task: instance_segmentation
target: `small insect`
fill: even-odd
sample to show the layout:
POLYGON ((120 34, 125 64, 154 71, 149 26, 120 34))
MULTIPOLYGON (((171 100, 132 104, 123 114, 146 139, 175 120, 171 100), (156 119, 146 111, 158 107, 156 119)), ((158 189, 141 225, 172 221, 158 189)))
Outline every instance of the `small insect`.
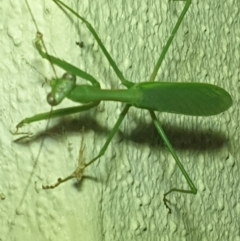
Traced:
POLYGON ((84 42, 80 41, 81 42, 75 42, 77 46, 81 47, 79 48, 84 48, 84 42))
MULTIPOLYGON (((194 116, 207 116, 216 115, 229 109, 232 104, 232 99, 229 93, 225 90, 215 85, 203 83, 197 83, 177 82, 173 83, 163 82, 152 82, 154 81, 164 58, 191 4, 191 0, 183 0, 185 5, 171 34, 162 52, 159 57, 148 82, 134 83, 126 80, 114 61, 104 46, 97 33, 89 22, 60 0, 52 0, 61 8, 63 8, 73 14, 85 24, 97 42, 114 71, 126 89, 101 89, 99 82, 93 76, 65 61, 48 54, 43 48, 42 41, 42 34, 38 32, 34 42, 36 48, 41 57, 50 61, 52 65, 56 65, 67 72, 60 78, 55 78, 50 81, 51 91, 47 96, 47 102, 52 106, 58 105, 66 98, 81 104, 80 106, 54 110, 49 113, 41 113, 25 119, 20 122, 16 127, 18 129, 24 125, 39 121, 68 115, 79 112, 86 111, 99 105, 100 101, 118 101, 126 104, 113 128, 110 132, 105 142, 98 155, 84 165, 85 168, 104 155, 113 137, 117 132, 129 109, 132 106, 143 109, 147 109, 157 130, 163 141, 178 165, 189 186, 189 190, 173 188, 164 194, 163 201, 167 208, 171 211, 166 198, 170 193, 175 192, 197 194, 197 189, 179 159, 175 151, 169 141, 155 115, 154 111, 164 112, 194 116), (86 80, 88 84, 80 85, 76 84, 76 76, 86 80)), ((65 179, 59 179, 55 185, 51 186, 46 186, 43 188, 53 188, 72 177, 71 175, 65 179)), ((84 168, 79 172, 82 174, 84 168)))

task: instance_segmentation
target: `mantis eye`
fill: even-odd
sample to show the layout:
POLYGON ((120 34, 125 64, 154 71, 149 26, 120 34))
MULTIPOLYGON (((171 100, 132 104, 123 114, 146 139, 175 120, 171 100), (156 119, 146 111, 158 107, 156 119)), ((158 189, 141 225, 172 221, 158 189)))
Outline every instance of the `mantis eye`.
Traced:
POLYGON ((51 92, 47 95, 47 102, 52 106, 58 105, 58 103, 51 92))
POLYGON ((76 82, 76 76, 70 73, 67 73, 67 72, 63 74, 62 79, 67 81, 72 82, 75 84, 76 82))

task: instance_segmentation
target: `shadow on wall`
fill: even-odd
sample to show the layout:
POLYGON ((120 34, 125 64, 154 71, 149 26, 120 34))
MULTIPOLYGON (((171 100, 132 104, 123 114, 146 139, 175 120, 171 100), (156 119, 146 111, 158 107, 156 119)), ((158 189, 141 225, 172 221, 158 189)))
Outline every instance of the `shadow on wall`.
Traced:
MULTIPOLYGON (((220 132, 213 132, 211 129, 207 130, 192 130, 177 126, 161 122, 162 127, 174 149, 181 150, 191 150, 208 151, 220 149, 222 147, 223 147, 228 140, 224 133, 220 132)), ((61 118, 57 123, 57 124, 50 128, 46 131, 40 132, 32 136, 24 136, 17 139, 14 141, 20 144, 26 144, 32 142, 38 141, 44 137, 57 139, 62 138, 65 134, 69 135, 79 133, 84 126, 84 133, 86 133, 90 130, 101 136, 102 138, 106 138, 110 130, 105 127, 100 126, 95 120, 94 118, 88 115, 81 116, 79 119, 61 118)), ((161 138, 157 132, 153 124, 145 124, 139 120, 137 126, 131 133, 127 135, 120 131, 118 133, 119 142, 120 141, 128 140, 129 141, 140 144, 146 144, 153 148, 159 148, 164 147, 163 142, 161 138)))

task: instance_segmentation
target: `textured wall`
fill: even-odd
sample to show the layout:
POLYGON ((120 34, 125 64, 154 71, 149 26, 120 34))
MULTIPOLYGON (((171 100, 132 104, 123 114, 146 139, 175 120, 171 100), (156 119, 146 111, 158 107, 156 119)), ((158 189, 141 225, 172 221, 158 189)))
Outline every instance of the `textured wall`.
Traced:
MULTIPOLYGON (((47 85, 42 86, 45 77, 49 78, 53 76, 53 71, 47 62, 41 59, 32 45, 36 30, 24 1, 3 1, 0 8, 1 74, 1 92, 0 193, 3 198, 0 202, 0 240, 82 240, 87 241, 106 240, 240 240, 239 225, 240 207, 239 200, 240 194, 239 105, 240 77, 239 67, 240 49, 240 0, 198 1, 194 0, 156 78, 163 81, 191 81, 213 83, 223 87, 231 93, 234 103, 233 107, 227 112, 214 117, 200 118, 161 114, 159 118, 173 145, 198 189, 198 195, 173 194, 169 197, 172 203, 172 215, 168 213, 162 201, 163 193, 173 187, 186 187, 186 183, 170 155, 158 139, 147 112, 132 108, 121 128, 121 134, 113 140, 104 156, 101 160, 89 167, 85 174, 92 177, 85 180, 77 187, 72 179, 55 190, 43 191, 40 185, 54 183, 57 178, 70 174, 75 168, 82 136, 79 130, 85 125, 84 141, 86 161, 90 160, 99 150, 122 108, 121 103, 101 103, 99 107, 79 116, 52 121, 47 132, 45 121, 25 126, 21 131, 34 133, 35 137, 27 142, 19 144, 13 142, 18 136, 12 136, 10 132, 21 119, 50 109, 45 100, 47 85)), ((183 2, 156 1, 112 1, 108 0, 88 1, 69 1, 68 4, 88 19, 93 25, 127 79, 137 82, 147 80, 158 57, 180 12, 183 2)), ((110 88, 122 87, 91 35, 81 23, 72 22, 50 1, 35 0, 30 4, 40 30, 43 34, 49 52, 78 66, 90 73, 98 79, 103 87, 110 88), (75 41, 83 41, 85 46, 82 50, 75 45, 75 41)), ((62 74, 62 70, 57 69, 58 75, 62 74)), ((67 101, 63 105, 73 105, 67 101)))

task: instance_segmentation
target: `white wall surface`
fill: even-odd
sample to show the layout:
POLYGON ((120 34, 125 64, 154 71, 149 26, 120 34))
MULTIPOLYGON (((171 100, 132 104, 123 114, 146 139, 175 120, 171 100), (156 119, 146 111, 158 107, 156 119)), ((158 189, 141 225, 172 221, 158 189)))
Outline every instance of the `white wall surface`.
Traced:
MULTIPOLYGON (((212 83, 225 88, 232 96, 234 104, 228 111, 217 116, 203 118, 189 117, 171 114, 157 115, 188 172, 198 189, 197 195, 187 195, 175 193, 169 196, 173 214, 169 214, 162 201, 163 193, 174 187, 187 187, 184 179, 171 156, 158 139, 151 122, 148 112, 132 108, 121 128, 121 135, 115 137, 104 156, 86 170, 85 174, 92 177, 84 180, 76 189, 75 179, 61 185, 57 189, 45 191, 41 189, 42 184, 53 184, 58 177, 63 177, 73 172, 76 165, 82 135, 79 131, 85 125, 84 137, 86 162, 97 154, 123 107, 121 103, 101 103, 99 107, 86 113, 71 117, 52 121, 46 132, 46 120, 23 127, 20 131, 33 133, 35 137, 22 144, 12 142, 19 137, 11 135, 10 130, 14 131, 17 123, 24 118, 39 113, 50 110, 45 97, 49 89, 46 83, 43 87, 44 77, 50 78, 54 76, 52 69, 48 62, 40 57, 32 44, 36 31, 34 24, 24 1, 1 1, 0 8, 0 77, 1 81, 0 104, 1 117, 0 168, 0 240, 82 240, 86 241, 139 240, 240 240, 239 226, 240 208, 239 200, 240 194, 239 104, 240 78, 240 4, 239 0, 200 1, 194 0, 157 76, 157 81, 186 81, 212 83)), ((66 1, 66 3, 90 21, 127 79, 138 82, 147 80, 157 59, 184 4, 183 2, 156 1, 148 0, 143 1, 77 0, 66 1)), ((96 77, 104 88, 122 88, 116 76, 91 35, 81 22, 72 21, 49 0, 33 0, 30 4, 40 30, 43 34, 49 52, 72 63, 96 77), (83 50, 75 45, 75 41, 84 41, 83 50)), ((57 69, 58 76, 62 74, 62 70, 57 69)), ((66 100, 63 105, 73 105, 66 100)))

